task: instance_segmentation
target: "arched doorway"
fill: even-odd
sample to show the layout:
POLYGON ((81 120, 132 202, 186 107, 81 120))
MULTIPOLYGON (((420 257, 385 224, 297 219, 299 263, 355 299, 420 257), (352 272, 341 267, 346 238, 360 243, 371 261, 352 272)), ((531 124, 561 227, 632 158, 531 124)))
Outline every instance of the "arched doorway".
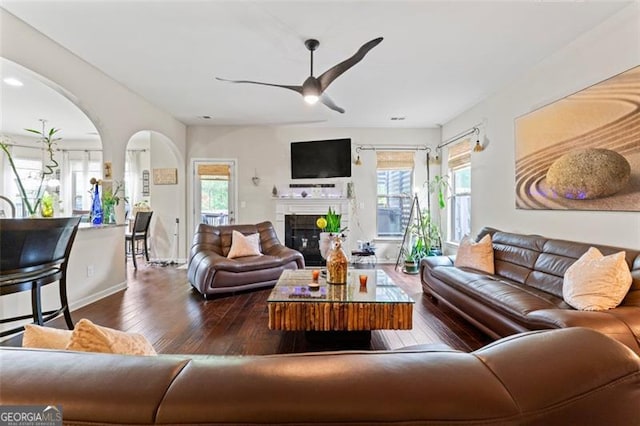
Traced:
POLYGON ((158 132, 146 130, 138 132, 131 137, 127 143, 125 163, 125 188, 128 204, 125 210, 127 220, 132 221, 139 210, 150 210, 154 212, 151 224, 150 235, 150 258, 155 261, 166 262, 179 261, 184 235, 180 219, 183 215, 183 209, 180 201, 183 196, 184 183, 179 181, 180 164, 174 145, 170 139, 158 132))
MULTIPOLYGON (((36 194, 46 190, 53 200, 54 215, 69 216, 82 213, 90 208, 91 197, 88 192, 91 177, 103 178, 103 155, 102 142, 95 125, 74 103, 73 96, 60 87, 26 68, 4 58, 0 58, 3 118, 1 122, 0 132, 22 184, 29 197, 36 198, 36 194), (52 146, 50 159, 40 136, 25 129, 31 129, 48 134, 51 129, 59 129, 53 137, 58 139, 52 146), (39 185, 45 171, 46 175, 43 186, 39 185), (55 166, 46 170, 46 164, 55 166)), ((24 217, 30 214, 20 195, 18 181, 9 162, 9 156, 0 152, 0 194, 8 198, 16 207, 16 217, 24 217)), ((4 204, 0 209, 0 216, 8 213, 4 204)))

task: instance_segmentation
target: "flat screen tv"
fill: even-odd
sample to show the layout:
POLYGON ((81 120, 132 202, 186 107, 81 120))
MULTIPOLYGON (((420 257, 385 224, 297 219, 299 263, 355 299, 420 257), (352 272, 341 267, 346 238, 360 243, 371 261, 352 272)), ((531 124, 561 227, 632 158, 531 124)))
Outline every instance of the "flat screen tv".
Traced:
POLYGON ((306 179, 340 177, 351 177, 351 139, 345 138, 346 139, 324 140, 291 143, 291 175, 292 179, 306 179))

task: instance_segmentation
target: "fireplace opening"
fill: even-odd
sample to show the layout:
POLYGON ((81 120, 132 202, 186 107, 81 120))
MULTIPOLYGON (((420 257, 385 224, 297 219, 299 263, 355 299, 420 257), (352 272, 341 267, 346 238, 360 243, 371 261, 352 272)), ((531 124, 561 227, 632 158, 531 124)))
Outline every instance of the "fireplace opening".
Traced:
POLYGON ((285 215, 284 221, 285 227, 285 245, 302 253, 307 266, 325 266, 326 262, 321 256, 319 246, 319 238, 320 230, 316 225, 317 215, 285 215))

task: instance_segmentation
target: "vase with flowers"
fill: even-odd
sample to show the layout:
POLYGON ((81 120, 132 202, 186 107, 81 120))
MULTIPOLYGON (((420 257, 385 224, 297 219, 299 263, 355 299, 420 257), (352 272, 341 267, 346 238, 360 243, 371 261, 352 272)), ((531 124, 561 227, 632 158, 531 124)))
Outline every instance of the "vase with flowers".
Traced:
POLYGON ((39 142, 43 143, 44 158, 42 170, 36 180, 38 180, 31 191, 25 187, 17 170, 11 154, 11 142, 5 139, 0 141, 0 148, 5 154, 14 175, 23 208, 23 215, 30 217, 34 217, 40 212, 45 216, 53 216, 53 205, 42 206, 43 196, 46 200, 46 203, 53 202, 50 198, 45 197, 47 187, 60 185, 53 177, 56 169, 59 165, 54 156, 54 149, 57 141, 63 139, 55 136, 60 129, 52 128, 46 132, 46 120, 41 120, 42 124, 42 130, 28 129, 23 129, 29 132, 40 136, 39 142))
POLYGON ((115 216, 115 206, 119 205, 121 199, 127 202, 127 198, 123 196, 124 194, 124 187, 123 182, 115 181, 115 187, 109 188, 105 183, 103 186, 102 202, 103 206, 103 222, 109 224, 116 223, 115 216))

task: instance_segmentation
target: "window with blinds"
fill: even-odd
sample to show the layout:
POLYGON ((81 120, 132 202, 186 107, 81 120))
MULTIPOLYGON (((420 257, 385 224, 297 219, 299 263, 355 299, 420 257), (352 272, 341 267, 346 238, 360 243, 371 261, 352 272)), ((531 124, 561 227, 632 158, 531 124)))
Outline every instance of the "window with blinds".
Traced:
POLYGON ((448 165, 451 189, 451 196, 449 218, 449 241, 458 242, 466 235, 470 235, 471 230, 471 143, 469 139, 465 139, 461 142, 450 146, 448 157, 448 165))
POLYGON ((202 222, 214 225, 226 224, 221 218, 225 220, 228 216, 229 204, 229 184, 231 172, 231 167, 227 164, 198 164, 196 170, 200 182, 202 222))
POLYGON ((199 164, 197 167, 197 173, 200 179, 221 180, 229 180, 230 176, 230 169, 229 165, 223 164, 199 164))
POLYGON ((376 151, 377 161, 377 236, 382 237, 402 237, 409 219, 412 198, 414 155, 414 151, 376 151))

